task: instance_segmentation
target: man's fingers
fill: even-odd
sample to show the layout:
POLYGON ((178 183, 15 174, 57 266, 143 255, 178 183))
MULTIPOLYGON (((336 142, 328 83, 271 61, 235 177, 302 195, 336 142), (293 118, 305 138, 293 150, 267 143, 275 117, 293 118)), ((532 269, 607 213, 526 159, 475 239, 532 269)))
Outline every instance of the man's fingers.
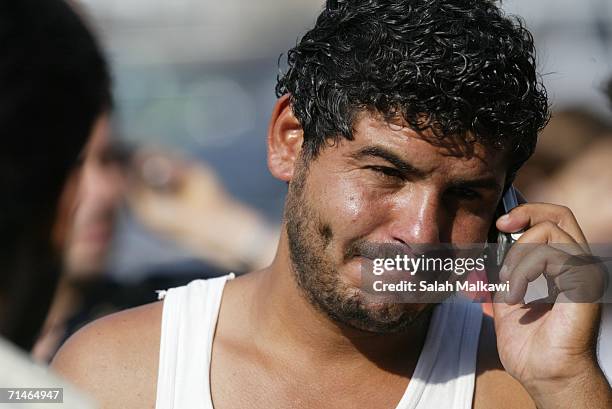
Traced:
POLYGON ((556 293, 560 291, 571 299, 583 301, 596 299, 603 286, 597 284, 602 280, 596 275, 587 273, 597 270, 593 268, 574 266, 570 260, 590 252, 586 240, 571 211, 563 206, 539 203, 523 204, 514 209, 507 215, 497 220, 497 226, 501 231, 510 232, 526 230, 515 244, 510 248, 499 275, 500 281, 510 281, 510 289, 504 300, 510 304, 521 303, 530 282, 535 281, 542 273, 549 279, 553 279, 548 286, 556 293))
POLYGON ((534 226, 523 234, 515 244, 511 247, 506 256, 500 274, 500 278, 503 282, 509 278, 509 269, 513 268, 518 262, 535 248, 539 247, 540 244, 546 244, 568 253, 576 255, 585 253, 584 251, 574 240, 570 235, 555 224, 549 221, 545 221, 534 226))
POLYGON ((574 302, 594 302, 601 298, 605 290, 605 271, 601 269, 597 262, 591 262, 592 256, 572 254, 547 245, 531 246, 529 251, 522 251, 522 257, 516 265, 509 265, 507 270, 500 278, 504 281, 509 281, 510 285, 509 291, 506 295, 505 300, 508 304, 514 304, 521 303, 527 291, 528 285, 543 274, 549 283, 549 301, 554 303, 557 296, 561 293, 564 297, 556 300, 568 300, 574 302))
POLYGON ((568 269, 567 262, 571 255, 546 245, 539 246, 530 246, 530 251, 523 253, 523 256, 517 264, 509 266, 509 271, 504 273, 503 279, 510 281, 510 289, 506 296, 505 301, 509 304, 513 304, 520 303, 526 294, 529 283, 535 281, 540 275, 544 274, 548 277, 555 277, 559 276, 568 269))
POLYGON ((554 224, 560 229, 566 232, 575 242, 579 243, 581 248, 587 253, 589 249, 586 239, 573 214, 567 207, 543 203, 526 203, 515 208, 509 213, 499 218, 496 223, 497 228, 501 231, 506 232, 516 232, 522 229, 528 229, 542 223, 554 224))

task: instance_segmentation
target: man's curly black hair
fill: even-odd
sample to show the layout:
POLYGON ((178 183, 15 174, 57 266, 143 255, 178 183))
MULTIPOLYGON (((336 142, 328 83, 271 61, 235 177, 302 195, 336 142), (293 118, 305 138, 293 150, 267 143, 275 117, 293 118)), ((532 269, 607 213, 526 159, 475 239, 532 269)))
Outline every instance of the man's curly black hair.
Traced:
POLYGON ((388 120, 399 115, 414 129, 430 128, 437 137, 458 136, 466 140, 472 138, 487 145, 512 150, 508 180, 533 152, 539 132, 550 118, 547 94, 536 72, 533 37, 518 18, 506 16, 492 0, 337 0, 328 4, 318 18, 315 25, 287 55, 288 69, 284 75, 280 75, 276 87, 277 97, 290 93, 291 108, 304 130, 304 151, 309 157, 314 158, 327 140, 353 139, 353 124, 357 114, 366 110, 380 113, 388 120))

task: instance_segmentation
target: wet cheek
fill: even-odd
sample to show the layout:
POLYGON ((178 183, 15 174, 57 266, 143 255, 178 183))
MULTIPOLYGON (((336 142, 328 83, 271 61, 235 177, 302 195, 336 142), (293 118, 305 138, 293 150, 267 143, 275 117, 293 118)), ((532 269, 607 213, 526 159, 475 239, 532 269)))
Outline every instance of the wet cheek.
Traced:
POLYGON ((361 215, 364 211, 367 206, 367 203, 364 199, 361 194, 354 194, 347 196, 344 200, 344 205, 341 207, 349 220, 354 223, 359 221, 361 215))
POLYGON ((330 209, 331 223, 336 226, 337 231, 351 230, 352 234, 360 236, 366 234, 369 229, 373 229, 385 212, 382 200, 367 189, 351 186, 341 186, 337 191, 337 195, 330 209))

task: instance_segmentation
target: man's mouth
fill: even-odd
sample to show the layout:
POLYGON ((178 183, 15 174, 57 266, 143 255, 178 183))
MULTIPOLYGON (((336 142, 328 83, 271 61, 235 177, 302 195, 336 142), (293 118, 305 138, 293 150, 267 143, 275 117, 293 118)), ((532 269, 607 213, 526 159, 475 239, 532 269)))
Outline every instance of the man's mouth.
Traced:
POLYGON ((348 258, 355 257, 360 257, 371 260, 382 259, 394 259, 398 256, 403 257, 405 256, 409 258, 417 257, 417 254, 407 245, 391 243, 360 243, 349 250, 348 254, 348 258))

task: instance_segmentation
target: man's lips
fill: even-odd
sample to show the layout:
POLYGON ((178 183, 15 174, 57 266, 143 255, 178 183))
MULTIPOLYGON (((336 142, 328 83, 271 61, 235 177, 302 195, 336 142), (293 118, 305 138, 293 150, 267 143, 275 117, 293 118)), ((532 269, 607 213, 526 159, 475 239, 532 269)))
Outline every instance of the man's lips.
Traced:
POLYGON ((452 271, 445 271, 429 270, 421 268, 415 271, 409 270, 405 270, 404 267, 412 268, 413 266, 410 261, 404 262, 404 255, 409 259, 414 258, 422 258, 427 259, 428 257, 437 258, 453 257, 446 253, 417 254, 405 248, 398 252, 396 245, 394 249, 381 250, 374 252, 370 251, 353 253, 352 258, 360 263, 363 271, 372 272, 374 267, 374 260, 385 259, 391 259, 395 261, 398 256, 400 257, 400 264, 395 269, 385 270, 385 276, 389 279, 405 279, 411 281, 416 279, 433 280, 447 279, 452 275, 452 271))
POLYGON ((408 247, 390 244, 381 244, 376 248, 367 248, 361 249, 351 254, 352 257, 360 257, 371 260, 380 259, 394 259, 399 255, 403 259, 405 255, 409 258, 415 258, 419 256, 415 253, 408 247))

